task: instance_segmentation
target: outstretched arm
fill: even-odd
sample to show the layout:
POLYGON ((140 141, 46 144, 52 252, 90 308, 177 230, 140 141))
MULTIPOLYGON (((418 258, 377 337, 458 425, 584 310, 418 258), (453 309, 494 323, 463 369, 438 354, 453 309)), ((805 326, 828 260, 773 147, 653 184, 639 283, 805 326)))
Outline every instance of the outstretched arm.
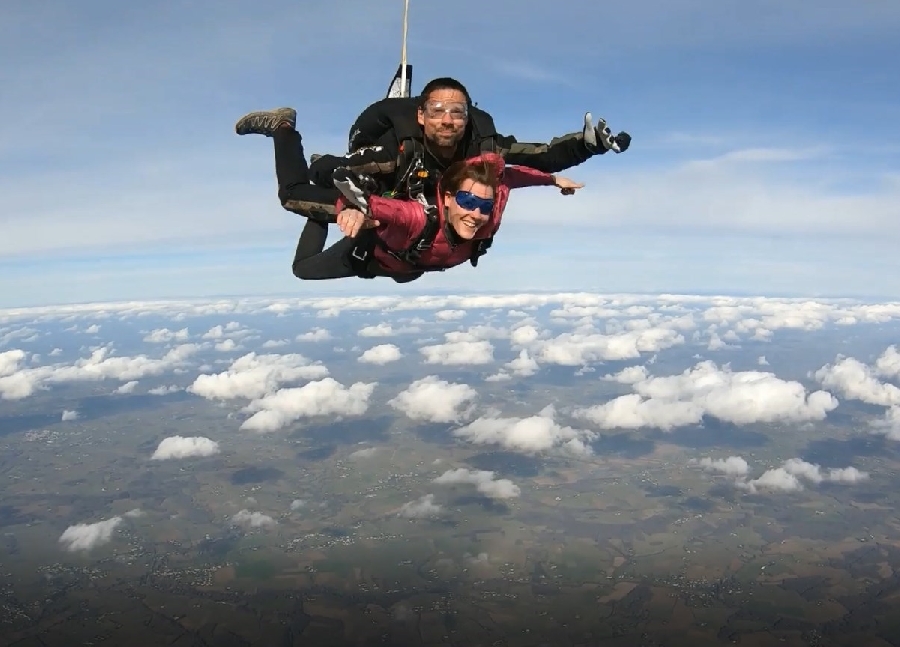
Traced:
POLYGON ((561 189, 564 195, 571 195, 575 190, 585 186, 566 178, 560 177, 531 168, 521 166, 509 165, 504 168, 504 183, 511 189, 522 188, 532 186, 555 186, 561 189))
POLYGON ((511 136, 497 136, 497 143, 500 148, 499 152, 509 164, 515 164, 529 167, 550 173, 558 172, 579 165, 596 154, 604 154, 609 150, 624 152, 629 147, 631 139, 629 134, 623 132, 616 135, 612 135, 604 120, 600 120, 595 128, 589 112, 585 117, 583 130, 555 138, 549 144, 521 143, 511 136))
POLYGON ((582 133, 578 132, 555 138, 549 143, 521 143, 511 136, 498 136, 497 141, 500 148, 497 152, 503 157, 507 163, 531 168, 547 173, 553 173, 577 166, 591 158, 595 153, 591 152, 586 145, 582 133))

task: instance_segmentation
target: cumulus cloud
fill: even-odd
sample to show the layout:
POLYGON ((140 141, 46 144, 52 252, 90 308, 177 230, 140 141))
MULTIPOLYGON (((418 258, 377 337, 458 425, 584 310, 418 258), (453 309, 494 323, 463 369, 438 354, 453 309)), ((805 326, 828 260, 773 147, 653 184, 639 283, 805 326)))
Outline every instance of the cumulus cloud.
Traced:
POLYGON ((366 326, 359 330, 358 335, 365 337, 377 337, 390 336, 395 334, 390 324, 386 323, 381 323, 374 326, 366 326))
POLYGON ((1 352, 0 353, 0 378, 14 374, 19 368, 19 366, 26 356, 25 352, 19 349, 1 352))
POLYGON ((363 459, 371 457, 378 452, 378 448, 374 447, 357 450, 351 453, 349 457, 352 459, 363 459))
POLYGON ((424 346, 419 349, 426 359, 426 363, 431 364, 454 365, 472 365, 487 364, 493 362, 493 345, 487 341, 460 341, 436 345, 424 346))
POLYGON ((900 441, 900 406, 894 406, 886 411, 885 416, 881 419, 870 422, 874 432, 886 436, 889 440, 900 441))
POLYGON ((143 342, 154 343, 163 343, 175 341, 185 341, 189 336, 189 332, 188 328, 184 328, 174 331, 170 330, 167 328, 161 328, 159 329, 154 329, 143 338, 143 342))
POLYGON ((15 369, 24 356, 13 355, 0 360, 0 369, 7 371, 6 375, 0 377, 0 394, 5 399, 20 399, 28 397, 38 390, 46 388, 48 384, 85 381, 119 380, 125 382, 149 376, 156 376, 185 366, 188 359, 200 349, 197 344, 184 344, 173 348, 160 358, 151 358, 145 355, 130 357, 112 356, 111 344, 93 350, 89 358, 81 358, 71 365, 60 365, 15 369), (11 365, 14 372, 8 372, 11 365))
POLYGON ((522 349, 517 357, 504 365, 504 369, 502 369, 495 374, 485 378, 488 382, 506 380, 511 379, 513 375, 524 377, 530 376, 536 373, 539 369, 538 363, 531 357, 526 349, 522 349))
POLYGON ((139 383, 138 381, 134 380, 127 382, 116 389, 115 389, 114 393, 121 394, 129 394, 134 392, 139 383))
POLYGON ((880 376, 889 379, 895 379, 900 377, 900 353, 895 345, 891 345, 878 357, 875 363, 875 372, 880 376))
POLYGON ((412 383, 403 391, 387 402, 391 407, 402 412, 412 419, 438 423, 455 422, 469 415, 469 409, 462 409, 462 406, 477 398, 477 392, 471 387, 465 384, 452 384, 433 375, 429 375, 412 383))
POLYGON ((391 344, 381 344, 373 347, 365 351, 358 359, 358 362, 382 365, 399 360, 403 356, 398 346, 391 344))
POLYGON ((541 335, 540 331, 535 326, 526 324, 527 325, 521 325, 513 329, 510 334, 510 342, 516 346, 523 346, 531 344, 538 340, 541 335))
POLYGON ((252 512, 246 509, 242 509, 231 517, 231 524, 235 526, 239 526, 247 528, 257 528, 273 526, 277 524, 276 520, 270 516, 263 513, 254 511, 252 512))
POLYGON ((518 497, 521 492, 520 488, 508 479, 495 479, 493 471, 475 471, 464 468, 460 468, 453 470, 448 470, 432 481, 437 484, 470 484, 475 485, 478 491, 488 497, 498 499, 505 499, 518 497))
POLYGON ((77 420, 79 416, 78 412, 74 410, 63 410, 61 417, 61 421, 70 421, 77 420))
MULTIPOLYGON (((815 372, 814 376, 824 387, 835 391, 844 397, 876 405, 889 406, 900 405, 900 388, 879 381, 873 369, 853 357, 838 357, 836 363, 826 365, 815 372)), ((881 355, 881 372, 890 371, 892 366, 890 355, 881 355)))
POLYGON ((307 342, 324 341, 332 339, 331 333, 327 330, 323 328, 314 328, 313 330, 297 335, 295 339, 296 341, 307 342))
POLYGON ((560 425, 554 421, 555 409, 551 406, 546 408, 537 415, 524 418, 492 416, 481 417, 462 427, 454 430, 453 434, 472 443, 497 445, 506 449, 527 453, 533 453, 560 448, 579 454, 590 454, 590 449, 584 442, 595 437, 594 433, 560 425))
POLYGON ((608 374, 603 377, 602 380, 617 382, 623 384, 634 384, 645 381, 650 377, 647 368, 643 366, 631 366, 623 369, 615 374, 608 374))
POLYGON ((229 338, 224 340, 220 342, 215 343, 214 347, 216 351, 223 352, 228 352, 242 349, 242 347, 233 340, 229 338))
POLYGON ((621 396, 601 405, 577 409, 574 415, 588 420, 603 428, 630 428, 655 427, 665 430, 701 422, 705 414, 736 425, 760 422, 821 420, 839 404, 829 392, 819 391, 808 394, 800 382, 781 380, 771 373, 754 371, 733 372, 727 367, 720 369, 712 362, 704 361, 678 375, 663 377, 648 377, 633 383, 634 393, 621 396))
POLYGON ((580 333, 576 332, 562 334, 547 340, 539 340, 533 343, 533 348, 537 361, 566 366, 578 366, 600 361, 622 360, 638 358, 643 353, 651 353, 685 343, 684 337, 676 330, 664 327, 628 331, 617 334, 580 333))
POLYGON ((185 437, 177 435, 163 439, 160 443, 150 459, 158 460, 179 459, 193 457, 201 457, 210 456, 219 453, 220 449, 218 443, 205 437, 185 437))
POLYGON ((202 338, 208 340, 220 340, 233 338, 250 334, 252 331, 242 328, 240 323, 233 321, 223 325, 216 325, 202 335, 202 338))
POLYGON ((725 459, 713 459, 706 457, 695 461, 700 466, 707 470, 720 472, 726 475, 733 476, 746 476, 749 472, 749 465, 741 456, 730 456, 725 459))
POLYGON ((204 398, 222 400, 239 398, 250 399, 260 398, 275 391, 284 384, 324 377, 329 374, 328 369, 320 363, 315 363, 300 354, 258 354, 251 352, 235 360, 226 371, 216 374, 199 375, 187 390, 204 398))
POLYGON ((442 512, 442 507, 434 502, 434 494, 427 494, 417 500, 403 504, 398 513, 399 516, 413 519, 418 518, 425 518, 437 515, 442 512))
POLYGON ((825 482, 852 484, 868 479, 870 475, 853 467, 823 469, 820 465, 810 463, 798 458, 786 459, 781 466, 767 469, 756 478, 748 480, 750 466, 741 456, 730 456, 725 459, 713 459, 709 458, 693 459, 691 462, 707 470, 721 473, 734 479, 734 485, 740 489, 753 493, 768 491, 802 491, 806 484, 816 485, 825 482))
POLYGON ((367 411, 369 399, 376 384, 357 382, 347 388, 332 378, 311 382, 301 387, 287 388, 254 400, 242 410, 253 414, 241 425, 241 429, 263 432, 274 431, 282 428, 303 417, 361 415, 367 411))
POLYGON ((109 519, 90 524, 78 524, 70 526, 63 532, 58 541, 66 551, 71 552, 81 551, 86 552, 96 547, 109 543, 113 533, 123 522, 123 517, 115 516, 109 519))
POLYGON ((458 320, 464 317, 466 313, 464 310, 441 310, 435 313, 435 317, 436 319, 445 321, 458 320))

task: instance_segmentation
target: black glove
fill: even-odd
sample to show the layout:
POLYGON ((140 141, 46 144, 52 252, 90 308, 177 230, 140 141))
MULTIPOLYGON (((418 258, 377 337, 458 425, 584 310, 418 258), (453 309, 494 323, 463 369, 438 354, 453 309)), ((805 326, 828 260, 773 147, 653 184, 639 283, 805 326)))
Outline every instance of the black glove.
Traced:
POLYGON ((330 188, 334 186, 332 178, 335 170, 341 166, 342 162, 341 158, 333 155, 321 155, 314 159, 309 166, 309 175, 311 183, 321 187, 330 188))
POLYGON ((600 119, 598 124, 594 126, 592 119, 591 113, 586 113, 584 119, 583 135, 586 147, 593 154, 604 154, 610 150, 619 153, 624 152, 630 146, 631 140, 631 136, 624 131, 614 136, 606 123, 605 119, 600 119))

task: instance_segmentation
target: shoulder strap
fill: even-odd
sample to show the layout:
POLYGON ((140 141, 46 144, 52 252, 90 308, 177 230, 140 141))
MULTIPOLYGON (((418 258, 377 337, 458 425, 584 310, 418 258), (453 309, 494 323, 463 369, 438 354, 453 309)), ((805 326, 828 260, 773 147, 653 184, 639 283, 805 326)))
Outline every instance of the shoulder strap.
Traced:
POLYGON ((423 229, 407 248, 400 252, 388 251, 393 256, 409 264, 416 266, 421 255, 425 251, 430 249, 439 231, 440 223, 437 206, 429 203, 424 194, 424 181, 428 176, 428 172, 425 168, 420 154, 414 156, 404 176, 405 188, 409 199, 417 201, 422 205, 426 220, 423 229))

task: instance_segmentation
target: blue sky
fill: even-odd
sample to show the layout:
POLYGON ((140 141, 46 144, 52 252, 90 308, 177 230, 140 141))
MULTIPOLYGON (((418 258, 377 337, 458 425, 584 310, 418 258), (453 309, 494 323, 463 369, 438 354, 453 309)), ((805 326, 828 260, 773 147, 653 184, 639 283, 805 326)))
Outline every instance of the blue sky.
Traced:
POLYGON ((289 271, 302 220, 277 204, 271 141, 262 137, 236 137, 232 124, 247 111, 287 105, 296 106, 307 153, 343 150, 349 124, 368 103, 381 97, 398 62, 402 0, 383 2, 377 14, 370 0, 310 4, 273 0, 127 4, 100 1, 12 0, 0 6, 0 85, 0 307, 97 300, 248 294, 317 295, 524 289, 897 297, 900 289, 900 92, 895 61, 900 60, 900 3, 827 1, 775 2, 633 0, 626 2, 459 1, 449 4, 412 0, 409 49, 416 91, 431 77, 450 75, 462 80, 503 131, 526 141, 543 141, 577 129, 586 110, 633 134, 633 148, 623 155, 598 157, 566 173, 588 185, 580 195, 566 198, 547 188, 514 192, 497 243, 478 268, 463 267, 400 288, 384 281, 299 282, 289 271))

